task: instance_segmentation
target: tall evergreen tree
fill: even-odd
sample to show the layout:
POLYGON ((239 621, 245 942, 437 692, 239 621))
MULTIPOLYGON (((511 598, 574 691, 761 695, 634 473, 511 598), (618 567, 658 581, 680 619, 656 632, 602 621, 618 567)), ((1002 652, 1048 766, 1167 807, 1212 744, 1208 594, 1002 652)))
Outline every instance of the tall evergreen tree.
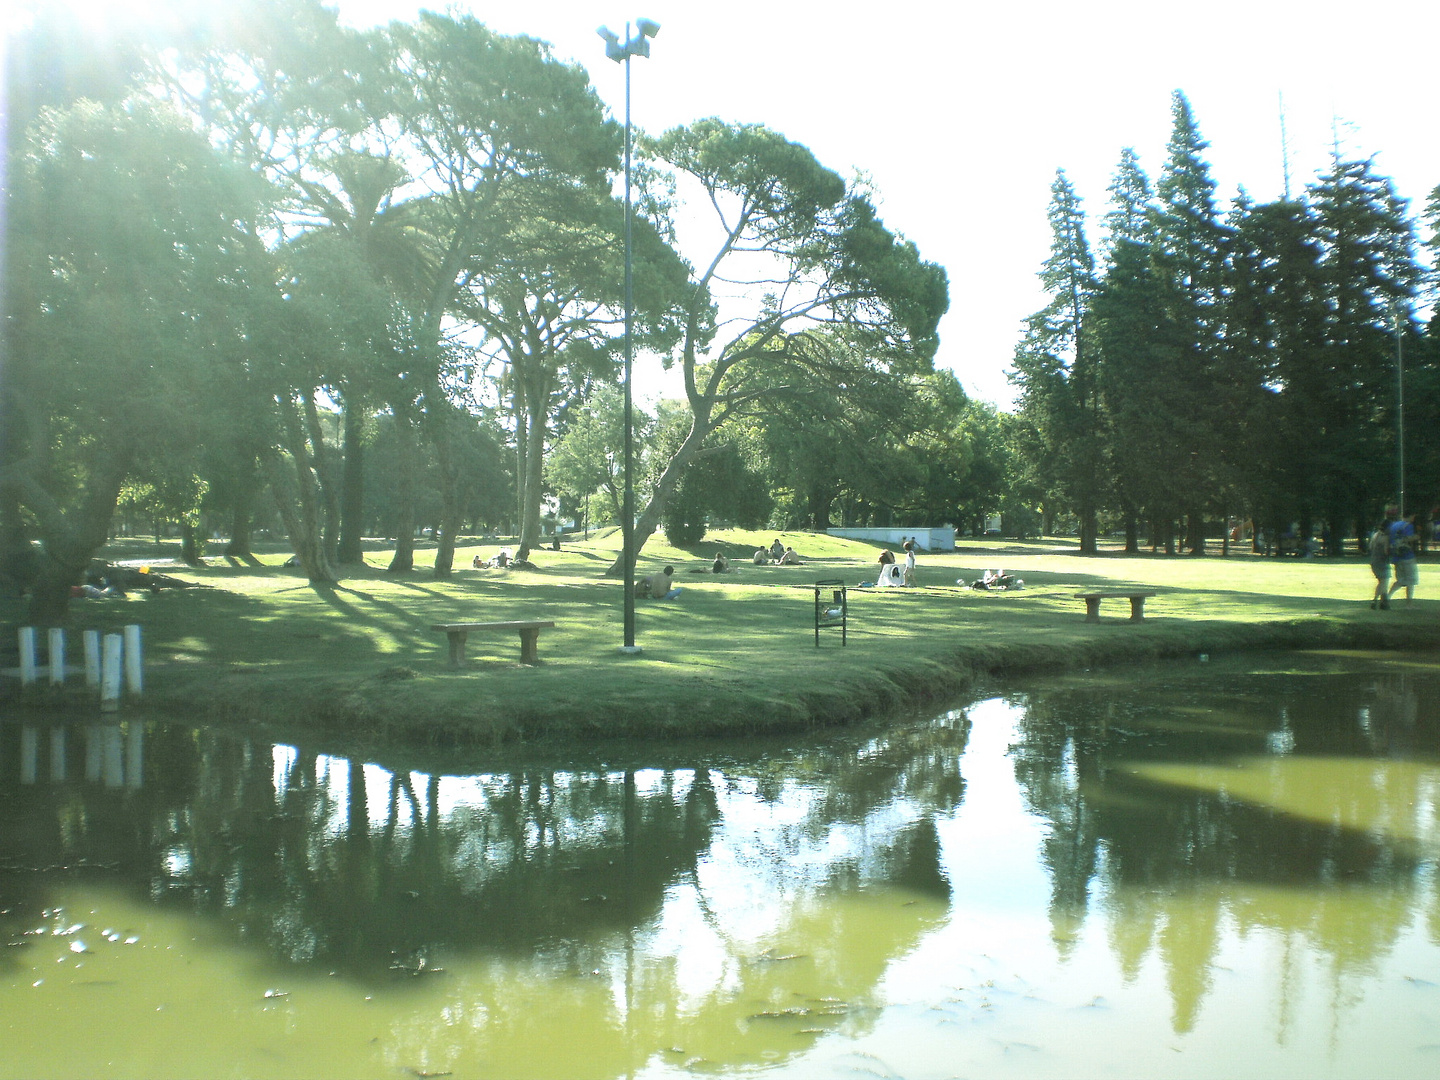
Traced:
POLYGON ((1096 358, 1088 322, 1097 283, 1094 260, 1086 237, 1084 214, 1080 200, 1061 169, 1052 185, 1048 216, 1052 233, 1051 250, 1038 276, 1051 300, 1028 320, 1027 332, 1015 355, 1013 380, 1020 386, 1020 407, 1034 425, 1042 445, 1048 474, 1058 481, 1060 493, 1079 518, 1081 551, 1095 552, 1097 511, 1102 499, 1104 423, 1096 358))
POLYGON ((1110 200, 1105 219, 1104 272, 1092 305, 1091 334, 1101 357, 1098 376, 1109 422, 1107 443, 1114 497, 1125 522, 1127 552, 1138 551, 1138 520, 1141 514, 1169 519, 1177 512, 1169 473, 1173 463, 1165 452, 1171 448, 1168 419, 1155 405, 1163 396, 1166 370, 1163 362, 1161 282, 1154 268, 1155 225, 1152 188, 1133 150, 1125 149, 1109 190, 1110 200))
POLYGON ((1415 296, 1422 274, 1415 257, 1416 238, 1405 200, 1397 196, 1391 181, 1374 173, 1372 161, 1341 161, 1337 154, 1330 169, 1309 190, 1318 221, 1321 249, 1320 268, 1327 316, 1324 347, 1312 361, 1318 368, 1311 381, 1317 388, 1317 410, 1311 421, 1319 428, 1325 452, 1314 464, 1323 474, 1322 506, 1328 520, 1335 523, 1370 509, 1378 492, 1399 491, 1395 469, 1396 405, 1395 324, 1410 327, 1415 296))
POLYGON ((1189 523, 1187 543, 1193 554, 1204 552, 1203 515, 1207 507, 1219 507, 1218 491, 1227 481, 1224 449, 1225 411, 1218 390, 1227 383, 1223 347, 1223 270, 1227 230, 1220 220, 1215 199, 1215 185, 1203 154, 1209 143, 1202 139, 1185 95, 1177 90, 1172 97, 1172 131, 1167 147, 1167 158, 1155 191, 1152 261, 1163 292, 1163 353, 1156 406, 1169 414, 1174 445, 1171 479, 1189 523))

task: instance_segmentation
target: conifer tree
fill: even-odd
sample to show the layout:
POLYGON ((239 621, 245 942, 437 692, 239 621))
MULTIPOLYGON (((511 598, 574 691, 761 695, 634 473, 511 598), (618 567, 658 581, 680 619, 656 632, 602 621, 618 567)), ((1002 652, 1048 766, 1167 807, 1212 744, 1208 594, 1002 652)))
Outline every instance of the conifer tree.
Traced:
POLYGON ((1329 169, 1309 191, 1318 221, 1321 281, 1326 315, 1324 343, 1313 360, 1308 382, 1316 388, 1311 422, 1318 428, 1323 447, 1312 464, 1322 478, 1321 508, 1330 522, 1368 511, 1376 501, 1376 492, 1396 491, 1398 483, 1394 470, 1396 421, 1395 321, 1408 328, 1421 272, 1415 258, 1416 239, 1405 201, 1396 194, 1392 182, 1374 172, 1372 161, 1342 161, 1336 154, 1329 169))
POLYGON ((1015 355, 1013 381, 1021 388, 1020 407, 1036 431, 1043 458, 1041 474, 1055 478, 1061 496, 1079 517, 1081 551, 1096 551, 1096 517, 1103 492, 1103 419, 1095 354, 1090 342, 1089 314, 1097 283, 1080 200, 1063 170, 1057 170, 1048 214, 1052 233, 1051 250, 1039 274, 1050 302, 1029 318, 1026 334, 1015 355))
POLYGON ((1163 294, 1164 312, 1160 335, 1155 406, 1168 415, 1172 424, 1171 479, 1189 522, 1187 545, 1193 554, 1204 553, 1202 518, 1207 505, 1218 506, 1216 495, 1225 481, 1223 405, 1217 391, 1227 381, 1223 361, 1223 269, 1227 232, 1216 209, 1215 186, 1203 153, 1206 148, 1184 94, 1176 90, 1172 98, 1172 131, 1156 192, 1152 260, 1163 294))

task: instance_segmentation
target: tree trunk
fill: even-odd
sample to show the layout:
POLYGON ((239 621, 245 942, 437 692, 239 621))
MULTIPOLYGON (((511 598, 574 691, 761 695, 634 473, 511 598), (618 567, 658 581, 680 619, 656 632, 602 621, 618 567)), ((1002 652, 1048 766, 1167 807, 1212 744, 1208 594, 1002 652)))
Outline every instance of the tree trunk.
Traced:
POLYGON ((1203 556, 1206 551, 1206 542, 1204 534, 1204 518, 1200 512, 1192 510, 1187 516, 1187 530, 1186 545, 1192 555, 1203 556))
POLYGON ((363 563, 363 496, 363 452, 364 412, 347 398, 344 415, 343 437, 344 441, 343 462, 339 501, 340 521, 339 540, 336 556, 337 562, 342 565, 357 565, 363 563))
POLYGON ((190 566, 195 567, 202 565, 202 541, 198 533, 196 525, 186 518, 181 519, 181 557, 183 562, 190 566))
POLYGON ((30 509, 37 521, 42 542, 42 552, 31 596, 30 619, 36 626, 56 626, 62 624, 68 611, 71 587, 81 582, 90 562, 106 542, 121 488, 133 456, 126 448, 111 447, 104 458, 91 464, 85 490, 78 503, 68 510, 62 509, 39 482, 28 476, 20 477, 20 500, 30 509))
POLYGON ((0 595, 20 597, 33 586, 37 576, 39 559, 29 539, 21 513, 18 493, 12 488, 4 487, 0 489, 0 595))
POLYGON ((333 448, 326 443, 324 428, 315 402, 314 391, 304 394, 304 414, 309 435, 311 464, 318 484, 318 493, 321 501, 320 527, 327 554, 326 565, 332 565, 330 554, 337 550, 340 513, 339 472, 333 448))
POLYGON ((310 582, 333 582, 339 580, 329 557, 332 548, 326 541, 324 534, 324 495, 302 431, 300 418, 290 403, 280 403, 281 431, 286 440, 289 453, 288 463, 278 448, 272 448, 265 458, 265 465, 281 516, 291 540, 295 555, 310 582))
POLYGON ((1079 531, 1080 551, 1084 554, 1095 554, 1098 549, 1096 514, 1095 508, 1087 503, 1082 503, 1079 514, 1079 531))
POLYGON ((521 523, 521 530, 525 520, 527 500, 526 483, 528 474, 527 457, 529 447, 528 436, 528 419, 518 388, 513 407, 516 424, 516 493, 516 520, 521 523))
POLYGON ((460 490, 463 479, 456 463, 453 447, 449 444, 447 432, 441 432, 436 442, 436 450, 440 467, 442 487, 440 517, 433 534, 437 544, 433 573, 436 578, 449 576, 453 569, 457 535, 461 520, 460 505, 461 499, 460 490))
POLYGON ((525 471, 521 478, 520 487, 522 491, 520 545, 535 548, 541 545, 540 523, 543 492, 543 448, 548 424, 543 405, 549 396, 531 392, 527 397, 529 415, 527 419, 525 434, 526 448, 520 462, 525 471))
POLYGON ((249 562, 255 561, 251 546, 254 505, 258 487, 258 477, 253 462, 234 489, 232 506, 230 536, 223 553, 227 557, 249 562))
MULTIPOLYGON (((667 464, 659 479, 649 502, 639 516, 634 529, 632 558, 636 558, 657 527, 667 502, 674 492, 685 469, 703 444, 712 429, 708 414, 695 412, 692 417, 692 426, 684 441, 667 464)), ((623 577, 625 566, 625 552, 623 548, 604 574, 609 577, 623 577)))
POLYGON ((395 550, 387 572, 407 572, 414 568, 414 539, 416 523, 415 485, 418 479, 418 448, 416 444, 417 433, 408 418, 403 418, 397 410, 394 414, 396 439, 396 474, 397 490, 393 493, 397 510, 395 550))

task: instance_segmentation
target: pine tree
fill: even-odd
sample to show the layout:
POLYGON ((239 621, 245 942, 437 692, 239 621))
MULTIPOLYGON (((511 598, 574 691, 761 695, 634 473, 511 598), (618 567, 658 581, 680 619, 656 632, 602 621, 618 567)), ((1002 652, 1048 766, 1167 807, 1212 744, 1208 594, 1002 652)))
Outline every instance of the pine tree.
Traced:
POLYGON ((1325 516, 1332 521, 1367 512, 1376 501, 1376 493, 1395 489, 1396 384, 1394 327, 1397 317, 1408 328, 1421 272, 1415 258, 1416 239, 1405 201, 1396 194, 1392 182, 1374 172, 1371 161, 1341 161, 1337 153, 1328 172, 1309 190, 1319 224, 1321 278, 1326 310, 1325 339, 1309 373, 1315 392, 1316 411, 1311 422, 1319 428, 1323 449, 1313 466, 1320 472, 1325 516))
POLYGON ((1226 384, 1223 350, 1223 270, 1227 233, 1216 208, 1215 185, 1202 152, 1209 146, 1201 137, 1186 97, 1177 90, 1172 97, 1172 131, 1152 213, 1154 232, 1152 260, 1163 294, 1160 370, 1154 373, 1161 390, 1155 405, 1169 414, 1175 446, 1172 479, 1189 522, 1187 545, 1194 554, 1204 553, 1202 521, 1205 508, 1221 506, 1218 496, 1227 479, 1222 438, 1224 410, 1218 390, 1226 384))
POLYGON ((1021 409, 1038 433, 1044 456, 1043 475, 1052 477, 1062 498, 1073 508, 1080 521, 1080 550, 1094 553, 1097 539, 1096 518, 1103 490, 1103 421, 1098 374, 1088 326, 1091 305, 1097 285, 1094 260, 1087 241, 1082 203, 1062 169, 1058 171, 1051 189, 1052 196, 1048 215, 1052 232, 1052 247, 1039 275, 1051 302, 1028 319, 1027 331, 1014 359, 1021 409))

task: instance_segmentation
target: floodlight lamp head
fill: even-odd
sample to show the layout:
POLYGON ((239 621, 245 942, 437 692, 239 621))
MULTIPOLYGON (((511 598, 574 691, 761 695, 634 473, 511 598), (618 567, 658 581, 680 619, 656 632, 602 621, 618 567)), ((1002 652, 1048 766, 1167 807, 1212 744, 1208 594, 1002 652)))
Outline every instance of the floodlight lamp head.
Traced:
POLYGON ((646 38, 654 38, 658 33, 660 28, 659 24, 649 19, 642 18, 637 20, 636 24, 636 28, 641 35, 646 38))
POLYGON ((623 61, 626 56, 626 49, 621 44, 617 35, 607 27, 602 26, 597 29, 597 35, 602 37, 606 41, 605 49, 607 57, 618 63, 623 61))

